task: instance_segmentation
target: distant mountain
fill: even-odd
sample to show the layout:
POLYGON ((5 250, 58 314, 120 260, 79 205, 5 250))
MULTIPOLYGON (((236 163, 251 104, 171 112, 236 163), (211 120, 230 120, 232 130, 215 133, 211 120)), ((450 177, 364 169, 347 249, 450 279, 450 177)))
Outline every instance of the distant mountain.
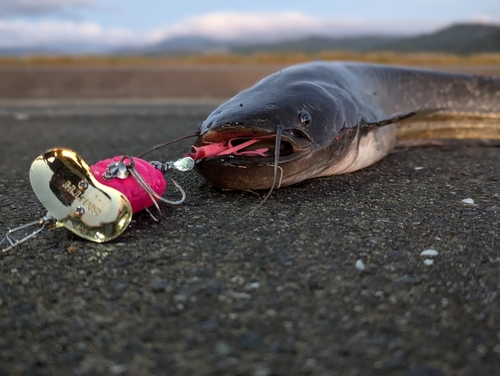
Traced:
POLYGON ((5 48, 0 47, 0 56, 13 56, 17 57, 33 55, 55 55, 62 54, 62 52, 56 50, 51 48, 45 47, 18 47, 20 48, 12 47, 3 47, 5 48))
POLYGON ((388 51, 409 53, 414 52, 423 52, 465 54, 488 52, 500 52, 500 25, 470 24, 457 24, 430 34, 411 37, 364 36, 345 38, 311 37, 298 40, 290 40, 264 44, 240 45, 232 46, 231 51, 241 53, 270 52, 297 52, 314 53, 324 51, 342 51, 367 52, 388 51))
POLYGON ((332 38, 316 36, 312 36, 303 39, 283 41, 272 43, 262 44, 235 45, 231 47, 231 52, 242 53, 269 52, 296 52, 315 53, 328 50, 347 51, 364 51, 378 48, 378 46, 400 41, 401 37, 389 36, 365 36, 338 38, 332 38))
POLYGON ((211 52, 230 52, 247 54, 261 52, 293 52, 316 53, 324 51, 342 51, 365 52, 390 51, 406 53, 413 52, 423 52, 442 53, 465 54, 487 52, 500 52, 500 25, 472 24, 456 24, 433 33, 410 37, 388 36, 361 36, 336 38, 320 36, 312 36, 299 39, 265 43, 230 43, 202 37, 180 37, 169 39, 157 44, 137 49, 128 49, 121 53, 163 54, 211 52))
POLYGON ((442 53, 465 54, 491 52, 500 52, 500 25, 470 24, 457 24, 431 34, 401 39, 382 45, 377 46, 376 50, 382 50, 400 52, 429 52, 442 53))
POLYGON ((137 54, 155 55, 162 54, 190 53, 213 52, 224 52, 228 50, 228 46, 226 42, 219 41, 208 38, 196 36, 187 36, 183 37, 178 37, 170 38, 159 43, 137 48, 127 48, 117 51, 118 54, 128 54, 132 53, 137 54))

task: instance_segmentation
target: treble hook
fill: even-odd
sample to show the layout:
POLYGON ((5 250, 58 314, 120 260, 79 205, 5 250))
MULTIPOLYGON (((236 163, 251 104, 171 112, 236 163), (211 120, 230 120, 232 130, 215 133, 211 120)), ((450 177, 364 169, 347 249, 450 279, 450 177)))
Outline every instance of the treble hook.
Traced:
POLYGON ((145 207, 145 209, 153 220, 158 223, 161 221, 161 212, 157 200, 171 205, 177 205, 181 204, 185 201, 186 197, 186 193, 178 183, 173 179, 171 179, 174 185, 181 195, 180 199, 175 201, 169 200, 164 198, 154 191, 148 183, 145 180, 135 167, 135 165, 133 157, 127 157, 130 161, 128 165, 127 164, 127 169, 134 178, 139 184, 149 197, 155 207, 159 217, 155 217, 149 209, 145 207))
POLYGON ((186 197, 186 193, 174 179, 171 179, 175 186, 181 194, 182 196, 180 200, 173 201, 166 199, 159 195, 151 188, 140 174, 135 167, 135 163, 134 162, 133 157, 127 157, 131 160, 127 166, 127 168, 132 175, 145 191, 153 196, 157 199, 165 203, 173 205, 177 205, 181 204, 185 201, 186 197))
MULTIPOLYGON (((154 200, 153 196, 159 200, 168 204, 177 205, 181 204, 185 201, 186 197, 186 193, 178 183, 173 179, 171 179, 173 183, 178 190, 182 196, 180 200, 174 201, 167 200, 160 196, 153 190, 148 185, 144 186, 142 184, 138 179, 138 181, 141 186, 145 191, 148 195, 150 199, 153 203, 158 213, 158 217, 155 217, 151 211, 146 207, 144 207, 145 211, 150 215, 154 222, 159 223, 161 220, 161 212, 158 204, 156 200, 154 200)), ((133 172, 130 173, 134 174, 133 172)))
MULTIPOLYGON (((109 180, 116 178, 124 180, 131 176, 139 185, 146 194, 159 215, 155 216, 147 207, 143 207, 155 222, 160 222, 161 218, 161 212, 158 203, 160 201, 172 205, 178 205, 183 203, 186 198, 186 193, 182 188, 175 180, 171 179, 174 185, 181 195, 180 200, 171 200, 164 198, 154 190, 146 178, 139 171, 136 166, 135 158, 124 154, 119 160, 109 164, 106 171, 102 175, 102 179, 109 180)), ((184 172, 192 170, 194 166, 194 160, 190 157, 185 157, 175 161, 171 161, 164 163, 156 161, 150 161, 148 166, 160 171, 164 175, 171 169, 184 172)), ((143 161, 139 157, 138 160, 143 161)))

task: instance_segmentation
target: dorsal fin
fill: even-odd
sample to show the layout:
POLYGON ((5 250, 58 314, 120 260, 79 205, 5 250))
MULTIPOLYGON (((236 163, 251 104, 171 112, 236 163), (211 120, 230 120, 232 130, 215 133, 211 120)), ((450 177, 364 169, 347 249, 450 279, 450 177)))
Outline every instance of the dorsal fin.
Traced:
POLYGON ((411 118, 412 121, 423 118, 431 114, 444 110, 443 108, 434 108, 430 109, 418 109, 413 111, 407 112, 403 112, 397 113, 392 115, 388 118, 374 122, 364 124, 363 126, 372 128, 379 127, 394 123, 400 122, 406 119, 411 118))

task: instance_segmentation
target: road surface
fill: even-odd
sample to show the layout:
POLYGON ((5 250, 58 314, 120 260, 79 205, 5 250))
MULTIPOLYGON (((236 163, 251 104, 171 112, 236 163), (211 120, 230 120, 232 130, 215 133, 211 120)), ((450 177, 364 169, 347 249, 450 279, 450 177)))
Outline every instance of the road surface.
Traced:
MULTIPOLYGON (((165 220, 155 225, 145 213, 137 214, 124 234, 112 243, 96 244, 80 239, 65 229, 46 231, 24 245, 0 256, 0 374, 21 375, 205 375, 209 374, 246 375, 500 375, 500 176, 498 147, 413 148, 390 156, 365 170, 343 176, 316 179, 276 190, 265 205, 255 210, 263 194, 221 191, 208 185, 196 173, 173 174, 189 195, 184 205, 162 208, 165 220), (438 256, 421 256, 422 250, 437 250, 438 256)), ((150 146, 194 131, 214 105, 94 103, 85 105, 3 106, 0 113, 0 225, 2 231, 45 215, 30 187, 28 173, 31 161, 50 147, 63 146, 77 151, 89 164, 123 153, 137 154, 150 146)), ((188 140, 154 153, 151 159, 171 160, 190 150, 188 140)))

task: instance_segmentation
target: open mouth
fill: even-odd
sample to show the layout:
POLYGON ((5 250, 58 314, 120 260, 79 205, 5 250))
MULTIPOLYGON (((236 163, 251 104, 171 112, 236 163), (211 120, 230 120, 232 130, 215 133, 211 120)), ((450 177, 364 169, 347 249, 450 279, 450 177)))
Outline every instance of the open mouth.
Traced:
MULTIPOLYGON (((275 157, 276 153, 276 135, 267 133, 265 134, 252 132, 253 134, 248 133, 223 131, 216 134, 208 134, 204 136, 201 143, 197 143, 201 146, 193 146, 193 152, 189 154, 194 160, 225 156, 232 156, 253 158, 258 157, 275 157)), ((295 149, 291 141, 287 137, 282 137, 280 144, 279 157, 285 157, 294 153, 295 149)))

